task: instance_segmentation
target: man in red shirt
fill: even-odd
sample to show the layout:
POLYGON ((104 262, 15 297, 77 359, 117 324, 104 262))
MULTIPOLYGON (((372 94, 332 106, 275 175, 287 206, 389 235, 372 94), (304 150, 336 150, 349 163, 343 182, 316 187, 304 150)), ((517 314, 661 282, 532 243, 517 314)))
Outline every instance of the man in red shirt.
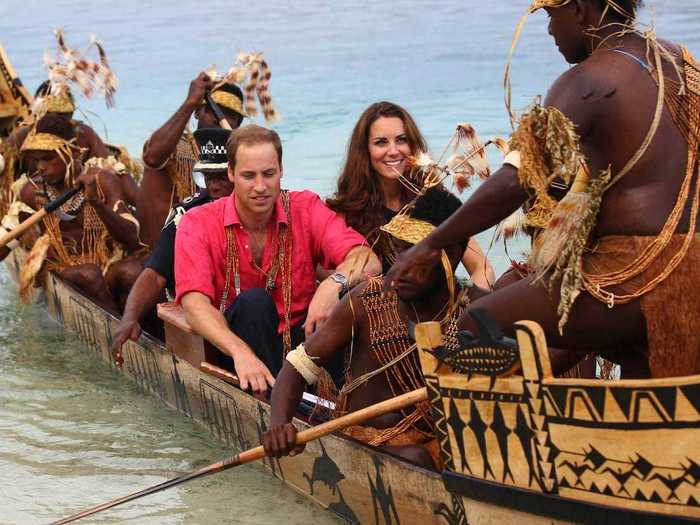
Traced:
POLYGON ((265 391, 281 368, 284 355, 322 324, 338 300, 340 292, 366 278, 380 273, 381 265, 362 236, 347 226, 343 219, 326 207, 317 195, 307 191, 281 192, 282 148, 278 133, 258 126, 248 126, 234 131, 228 141, 229 177, 235 187, 231 196, 194 209, 183 217, 177 230, 175 258, 176 299, 182 306, 193 329, 213 344, 230 359, 244 389, 265 391), (316 286, 315 270, 318 264, 326 268, 336 268, 335 273, 316 286))

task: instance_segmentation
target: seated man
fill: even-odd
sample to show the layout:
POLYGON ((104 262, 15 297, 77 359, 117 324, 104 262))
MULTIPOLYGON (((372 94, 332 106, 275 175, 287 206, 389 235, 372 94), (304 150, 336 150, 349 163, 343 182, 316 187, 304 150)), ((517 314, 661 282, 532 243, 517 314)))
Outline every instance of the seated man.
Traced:
MULTIPOLYGON (((347 348, 351 348, 348 376, 336 406, 336 411, 354 411, 424 386, 418 354, 408 337, 408 323, 440 319, 447 334, 445 345, 456 348, 456 324, 460 311, 459 307, 451 315, 449 306, 451 298, 447 279, 454 279, 453 271, 467 245, 453 245, 449 250, 449 263, 442 261, 434 265, 429 273, 413 273, 405 276, 392 292, 383 294, 381 278, 375 278, 354 288, 336 307, 325 325, 294 351, 289 354, 273 390, 272 401, 271 430, 262 437, 266 451, 276 457, 292 452, 297 434, 291 422, 305 387, 316 383, 320 372, 319 366, 326 366, 347 348)), ((439 465, 438 449, 428 405, 424 403, 412 410, 387 414, 367 422, 367 426, 352 427, 343 431, 348 435, 432 468, 439 465)), ((381 228, 393 236, 402 244, 414 244, 459 208, 461 203, 455 196, 442 189, 432 188, 417 200, 407 221, 401 214, 381 228)))
MULTIPOLYGON (((84 169, 75 142, 74 129, 67 120, 50 114, 37 122, 34 130, 23 143, 22 152, 32 152, 36 158, 37 176, 23 186, 20 192, 20 200, 34 210, 55 199, 75 185, 82 185, 84 190, 71 198, 55 212, 44 218, 41 238, 35 242, 30 255, 42 260, 48 256, 49 269, 56 270, 62 278, 74 284, 104 308, 116 313, 118 309, 107 284, 111 272, 118 271, 119 261, 123 256, 139 248, 138 223, 126 207, 118 176, 109 170, 84 169)), ((42 264, 36 264, 33 272, 23 274, 21 289, 27 291, 42 264)))
MULTIPOLYGON (((529 10, 545 9, 549 17, 549 30, 565 59, 573 65, 554 83, 542 105, 537 101, 522 116, 512 139, 510 159, 474 192, 458 212, 419 244, 403 254, 385 278, 387 289, 400 281, 405 273, 432 265, 441 248, 493 226, 527 201, 552 215, 538 238, 529 261, 535 273, 470 304, 471 308, 484 308, 503 328, 512 332, 513 323, 527 318, 540 324, 545 330, 554 374, 569 369, 589 353, 625 352, 626 357, 643 358, 645 367, 637 366, 639 376, 670 377, 700 373, 700 311, 696 302, 700 284, 700 223, 697 219, 700 185, 698 163, 700 122, 692 116, 700 113, 700 66, 686 48, 656 38, 653 32, 642 34, 633 29, 639 0, 537 0, 529 10), (547 194, 548 188, 557 177, 574 186, 557 205, 547 194)), ((478 333, 478 328, 466 314, 461 327, 478 333)))
POLYGON ((187 126, 193 114, 197 122, 197 129, 208 128, 220 128, 221 124, 205 100, 206 93, 211 90, 211 98, 221 109, 230 128, 235 129, 239 127, 245 115, 243 107, 243 95, 240 88, 234 84, 227 83, 215 88, 216 82, 206 74, 202 73, 190 83, 189 91, 185 101, 162 127, 155 131, 143 146, 143 160, 145 168, 141 185, 141 192, 137 215, 143 224, 142 241, 152 247, 158 237, 170 208, 194 193, 195 187, 191 176, 192 168, 198 157, 197 147, 192 135, 187 126))
POLYGON ((173 208, 153 249, 145 263, 145 267, 138 277, 129 293, 123 315, 112 341, 112 352, 117 365, 121 367, 122 361, 121 348, 127 339, 137 340, 141 332, 140 322, 155 310, 157 303, 163 300, 165 290, 170 298, 175 296, 174 261, 176 230, 181 218, 187 211, 196 207, 230 195, 233 190, 233 185, 227 176, 226 142, 230 134, 230 130, 215 128, 203 128, 195 131, 194 136, 199 148, 199 160, 194 166, 192 175, 198 187, 202 189, 173 208))
POLYGON ((335 304, 342 288, 356 284, 366 276, 379 274, 380 264, 362 237, 325 206, 317 195, 307 191, 295 192, 281 191, 282 149, 280 138, 274 131, 253 125, 233 131, 227 145, 229 177, 235 187, 231 196, 194 209, 181 218, 176 237, 175 272, 177 300, 182 306, 193 330, 208 340, 228 358, 228 368, 235 368, 243 389, 251 388, 259 392, 273 385, 284 355, 323 322, 335 304), (315 269, 318 264, 337 270, 316 288, 315 269))

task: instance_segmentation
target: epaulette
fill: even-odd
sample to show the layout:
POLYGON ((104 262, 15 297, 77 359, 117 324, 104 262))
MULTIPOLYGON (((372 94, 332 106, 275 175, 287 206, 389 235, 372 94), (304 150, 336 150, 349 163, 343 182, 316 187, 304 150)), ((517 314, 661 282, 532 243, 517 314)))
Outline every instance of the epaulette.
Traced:
POLYGON ((164 224, 163 229, 167 228, 173 221, 177 227, 182 216, 190 209, 207 203, 213 200, 204 190, 203 192, 198 192, 186 198, 181 202, 172 207, 164 224))

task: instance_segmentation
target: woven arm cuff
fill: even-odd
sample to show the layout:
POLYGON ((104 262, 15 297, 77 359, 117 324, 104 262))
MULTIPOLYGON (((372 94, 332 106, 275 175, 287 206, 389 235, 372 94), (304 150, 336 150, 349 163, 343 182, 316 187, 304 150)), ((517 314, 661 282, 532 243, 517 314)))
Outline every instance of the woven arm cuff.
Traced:
POLYGON ((306 352, 304 345, 300 344, 297 348, 287 354, 286 359, 302 376, 308 385, 312 386, 316 384, 322 371, 320 367, 316 365, 306 352))
POLYGON ((514 150, 508 153, 503 160, 503 164, 507 164, 512 166, 517 169, 520 169, 521 161, 520 151, 514 150))

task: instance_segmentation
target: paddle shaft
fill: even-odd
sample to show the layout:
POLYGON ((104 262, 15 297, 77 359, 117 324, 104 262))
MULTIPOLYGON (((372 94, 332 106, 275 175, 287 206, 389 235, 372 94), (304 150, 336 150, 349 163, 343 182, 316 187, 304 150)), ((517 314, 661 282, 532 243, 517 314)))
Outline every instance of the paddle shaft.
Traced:
MULTIPOLYGON (((226 470, 230 468, 260 459, 266 456, 263 446, 259 446, 240 453, 240 454, 154 486, 100 505, 53 523, 52 525, 63 525, 108 509, 169 488, 191 480, 226 470)), ((427 392, 425 387, 384 401, 300 432, 297 435, 297 444, 304 444, 346 427, 359 424, 367 420, 414 405, 427 399, 427 392)))
POLYGON ((210 92, 207 92, 205 96, 207 103, 210 107, 214 113, 218 121, 220 126, 224 129, 230 130, 232 129, 219 105, 212 99, 210 92))
POLYGON ((35 224, 42 220, 45 216, 54 211, 83 189, 82 186, 70 189, 62 195, 47 204, 13 229, 0 236, 0 248, 4 247, 10 242, 20 236, 35 224))

